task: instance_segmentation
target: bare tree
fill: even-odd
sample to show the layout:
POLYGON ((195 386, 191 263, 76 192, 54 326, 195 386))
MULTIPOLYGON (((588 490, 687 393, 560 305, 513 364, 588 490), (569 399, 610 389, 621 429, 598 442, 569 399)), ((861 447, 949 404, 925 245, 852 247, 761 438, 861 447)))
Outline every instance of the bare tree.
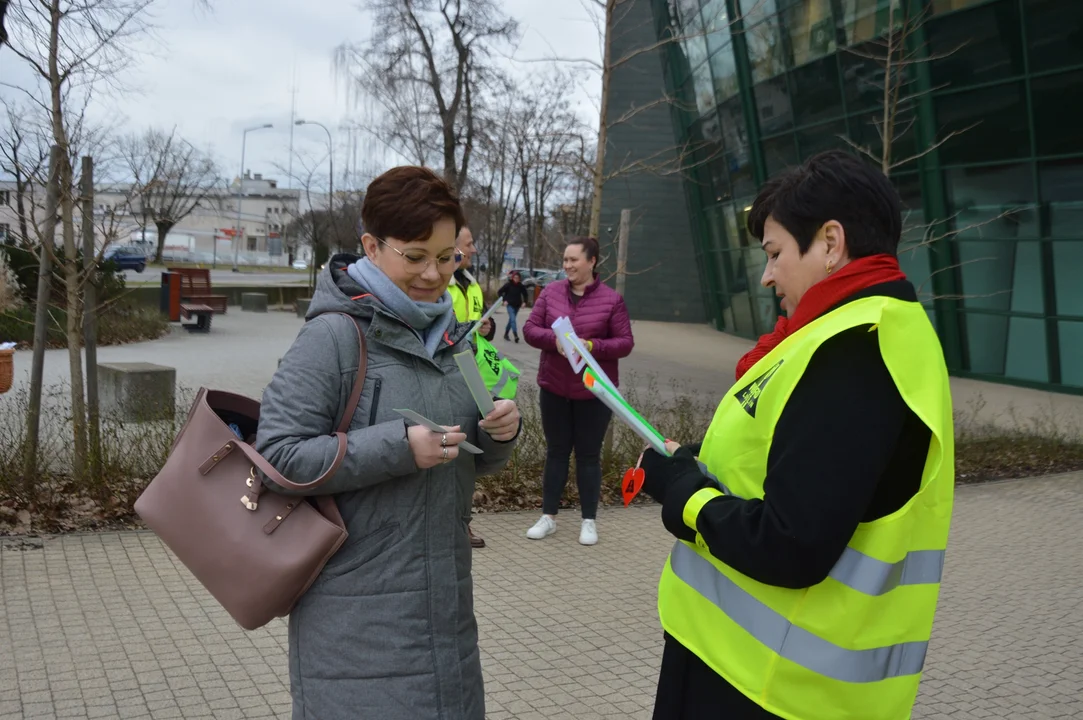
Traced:
POLYGON ((0 131, 0 171, 14 177, 15 187, 15 205, 18 228, 17 233, 20 244, 28 244, 31 240, 30 228, 35 225, 34 214, 34 180, 43 177, 48 160, 48 144, 39 129, 33 125, 27 115, 28 107, 5 99, 0 101, 4 109, 6 124, 0 131))
POLYGON ((926 7, 913 7, 911 2, 888 2, 886 31, 861 49, 847 47, 844 52, 873 63, 875 70, 875 76, 862 78, 863 83, 879 94, 879 109, 868 121, 876 135, 877 143, 861 143, 844 136, 843 140, 856 150, 878 164, 885 175, 891 175, 894 171, 927 155, 958 135, 968 131, 975 126, 954 130, 914 153, 900 158, 894 155, 895 147, 914 131, 917 119, 913 107, 923 93, 914 89, 916 72, 914 66, 944 59, 958 51, 958 47, 943 53, 930 53, 915 42, 914 37, 929 19, 931 9, 926 7))
POLYGON ((372 130, 394 150, 420 164, 430 164, 430 159, 437 159, 446 180, 459 190, 467 183, 478 132, 478 118, 485 89, 500 76, 491 62, 493 48, 516 38, 519 25, 505 14, 496 0, 365 0, 362 6, 373 15, 372 38, 362 43, 345 43, 336 49, 334 65, 355 97, 366 102, 376 101, 386 110, 382 123, 372 130))
POLYGON ((132 214, 143 218, 143 227, 149 221, 154 223, 157 231, 157 241, 154 261, 160 263, 166 238, 171 229, 198 208, 220 183, 218 170, 212 158, 202 153, 178 135, 175 127, 168 133, 152 129, 140 135, 133 135, 122 141, 122 153, 132 184, 127 200, 132 214))
POLYGON ((568 99, 574 85, 574 78, 570 74, 555 71, 527 84, 534 90, 522 98, 513 114, 515 119, 515 143, 523 197, 526 242, 531 271, 535 266, 537 251, 543 245, 545 224, 552 198, 585 146, 578 120, 572 111, 568 99))
MULTIPOLYGON (((636 29, 632 15, 637 3, 646 3, 650 0, 580 0, 598 31, 601 47, 601 61, 585 57, 575 58, 552 56, 525 61, 568 64, 591 68, 601 79, 601 93, 596 122, 596 142, 583 144, 579 158, 590 170, 592 191, 588 234, 597 237, 600 230, 602 190, 606 183, 620 176, 641 173, 664 175, 683 173, 714 158, 719 151, 709 143, 691 140, 650 152, 645 156, 609 157, 609 133, 615 126, 633 122, 645 112, 662 107, 692 108, 662 89, 655 98, 641 104, 631 103, 615 112, 611 105, 610 89, 613 76, 645 55, 658 52, 672 44, 681 43, 704 36, 708 31, 700 29, 689 32, 668 30, 660 39, 637 46, 618 54, 613 53, 614 40, 636 29)), ((711 32, 722 29, 714 27, 711 32)))
MULTIPOLYGON (((53 181, 59 199, 64 253, 62 265, 65 279, 67 315, 66 331, 71 379, 74 469, 75 476, 80 479, 88 466, 85 405, 81 347, 82 340, 81 291, 89 276, 78 259, 74 222, 74 208, 78 192, 74 187, 74 176, 71 152, 70 121, 73 116, 84 117, 84 112, 71 113, 69 104, 85 109, 95 84, 112 81, 131 62, 130 45, 134 38, 147 30, 146 10, 153 0, 38 0, 34 2, 20 2, 8 7, 8 20, 12 29, 8 42, 11 50, 35 75, 38 84, 32 88, 16 88, 48 115, 52 142, 59 150, 58 168, 53 181)), ((45 250, 52 253, 52 238, 46 238, 45 250)))
POLYGON ((481 132, 476 177, 465 189, 464 196, 473 232, 483 253, 488 259, 485 275, 485 284, 489 286, 494 275, 499 274, 507 248, 519 227, 523 214, 522 196, 523 190, 518 169, 514 133, 513 100, 508 99, 488 121, 481 132))

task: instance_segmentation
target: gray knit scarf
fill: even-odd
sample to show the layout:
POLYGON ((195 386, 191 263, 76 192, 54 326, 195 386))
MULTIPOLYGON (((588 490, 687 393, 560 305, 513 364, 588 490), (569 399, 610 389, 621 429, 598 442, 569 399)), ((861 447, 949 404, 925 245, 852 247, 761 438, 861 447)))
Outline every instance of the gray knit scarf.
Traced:
POLYGON ((455 319, 451 295, 446 291, 436 303, 414 301, 388 278, 386 274, 365 256, 346 268, 349 276, 383 303, 387 308, 416 332, 423 343, 430 357, 434 357, 446 331, 455 323, 455 319))

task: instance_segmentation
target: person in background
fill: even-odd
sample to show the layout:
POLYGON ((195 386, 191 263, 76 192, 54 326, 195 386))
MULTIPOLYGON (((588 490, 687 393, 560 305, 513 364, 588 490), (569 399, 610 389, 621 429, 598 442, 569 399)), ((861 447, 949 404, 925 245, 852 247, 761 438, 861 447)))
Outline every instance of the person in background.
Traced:
MULTIPOLYGON (((485 312, 484 295, 480 284, 470 272, 477 249, 470 229, 465 224, 457 235, 454 279, 449 287, 456 317, 459 321, 473 323, 482 318, 485 312)), ((517 385, 520 374, 517 368, 490 343, 495 335, 495 322, 487 318, 481 325, 474 340, 477 347, 475 359, 486 385, 495 398, 513 399, 517 391, 517 385)), ((468 526, 471 546, 478 549, 486 547, 486 541, 468 526)))
POLYGON ((347 435, 348 450, 336 475, 313 492, 332 497, 349 535, 296 606, 289 618, 289 670, 294 719, 351 720, 358 718, 445 718, 449 720, 485 720, 484 689, 472 588, 472 557, 467 530, 476 476, 500 471, 511 457, 522 424, 514 401, 498 399, 495 411, 483 420, 452 356, 471 347, 468 326, 456 322, 447 288, 454 269, 455 237, 464 219, 456 192, 431 169, 403 166, 387 171, 368 186, 362 206, 364 255, 336 254, 320 274, 306 321, 263 394, 256 448, 277 470, 299 484, 318 478, 335 458, 337 441, 328 434, 347 404, 359 366, 357 324, 367 338, 367 374, 347 435), (443 434, 406 424, 394 408, 415 408, 444 426, 443 434), (463 440, 481 447, 480 456, 459 451, 463 440))
MULTIPOLYGON (((470 271, 473 264, 473 258, 477 251, 476 244, 469 227, 464 225, 459 234, 456 243, 458 254, 456 258, 457 264, 452 282, 449 286, 457 319, 461 322, 475 322, 483 316, 485 311, 484 293, 480 284, 470 271)), ((495 335, 495 324, 488 318, 479 329, 480 335, 490 342, 495 335)))
POLYGON ((502 298, 507 309, 508 319, 504 334, 504 341, 510 340, 509 333, 514 334, 514 343, 519 343, 519 338, 517 322, 517 313, 526 301, 527 291, 521 280, 521 274, 514 269, 509 275, 509 280, 498 290, 498 297, 502 298))
POLYGON ((648 449, 641 459, 645 491, 662 504, 662 522, 677 539, 659 581, 658 610, 665 635, 654 720, 701 720, 783 718, 790 720, 899 720, 911 716, 933 623, 953 503, 954 455, 952 404, 946 367, 938 337, 896 258, 902 225, 900 196, 881 171, 843 151, 828 151, 770 181, 752 205, 747 226, 768 257, 761 284, 774 289, 787 316, 738 363, 736 383, 722 400, 700 447, 667 446, 672 458, 648 449))
POLYGON ((582 518, 579 543, 593 546, 598 540, 596 517, 601 487, 601 449, 612 412, 584 386, 581 376, 573 371, 551 326, 560 316, 567 316, 576 332, 613 382, 619 384, 618 360, 631 354, 634 344, 629 317, 622 296, 602 282, 597 273, 599 250, 597 239, 590 237, 575 237, 568 242, 564 252, 563 266, 568 278, 551 283, 541 292, 523 329, 526 343, 542 351, 538 375, 541 415, 547 450, 543 479, 543 516, 526 532, 529 539, 542 539, 556 532, 556 517, 568 476, 570 455, 575 450, 577 479, 582 518))

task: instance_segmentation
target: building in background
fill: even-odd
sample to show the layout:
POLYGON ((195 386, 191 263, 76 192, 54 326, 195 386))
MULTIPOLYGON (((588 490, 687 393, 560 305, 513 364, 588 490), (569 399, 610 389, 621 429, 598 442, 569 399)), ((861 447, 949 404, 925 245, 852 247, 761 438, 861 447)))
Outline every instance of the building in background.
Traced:
MULTIPOLYGON (((771 330, 778 314, 773 293, 759 285, 766 257, 745 229, 746 214, 759 186, 771 175, 824 149, 859 145, 880 157, 882 144, 873 120, 883 120, 884 49, 876 42, 910 13, 905 47, 912 60, 902 71, 907 82, 895 120, 891 175, 905 203, 907 229, 899 256, 939 332, 952 374, 1072 392, 1083 392, 1083 214, 1083 3, 1079 0, 634 0, 637 7, 621 19, 626 33, 615 32, 618 45, 650 22, 654 41, 670 39, 636 77, 623 69, 611 79, 610 113, 649 93, 644 86, 657 80, 669 97, 667 132, 687 155, 678 174, 650 179, 646 174, 606 191, 603 233, 621 206, 639 208, 648 237, 630 245, 639 265, 670 261, 674 272, 660 272, 645 291, 662 304, 685 303, 697 291, 689 279, 698 278, 697 311, 682 310, 680 318, 703 316, 719 329, 750 338, 771 330), (682 187, 683 218, 666 208, 651 209, 650 197, 672 199, 675 180, 682 187)), ((608 156, 636 154, 643 132, 611 133, 608 156)), ((666 315, 660 309, 638 317, 666 315)))

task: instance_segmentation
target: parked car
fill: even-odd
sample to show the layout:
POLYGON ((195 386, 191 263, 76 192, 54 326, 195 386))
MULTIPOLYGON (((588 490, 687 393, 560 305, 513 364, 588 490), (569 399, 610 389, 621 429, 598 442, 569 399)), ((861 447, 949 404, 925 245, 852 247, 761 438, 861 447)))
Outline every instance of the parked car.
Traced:
POLYGON ((103 256, 103 262, 112 262, 120 271, 129 270, 134 270, 141 273, 146 269, 147 259, 144 250, 133 246, 114 246, 107 249, 103 256))
POLYGON ((292 264, 292 268, 298 270, 306 270, 308 267, 307 263, 303 260, 295 260, 292 264))
POLYGON ((566 279, 566 274, 563 270, 535 269, 532 276, 529 270, 520 269, 523 285, 527 287, 532 287, 534 286, 543 287, 548 284, 559 280, 566 279))

